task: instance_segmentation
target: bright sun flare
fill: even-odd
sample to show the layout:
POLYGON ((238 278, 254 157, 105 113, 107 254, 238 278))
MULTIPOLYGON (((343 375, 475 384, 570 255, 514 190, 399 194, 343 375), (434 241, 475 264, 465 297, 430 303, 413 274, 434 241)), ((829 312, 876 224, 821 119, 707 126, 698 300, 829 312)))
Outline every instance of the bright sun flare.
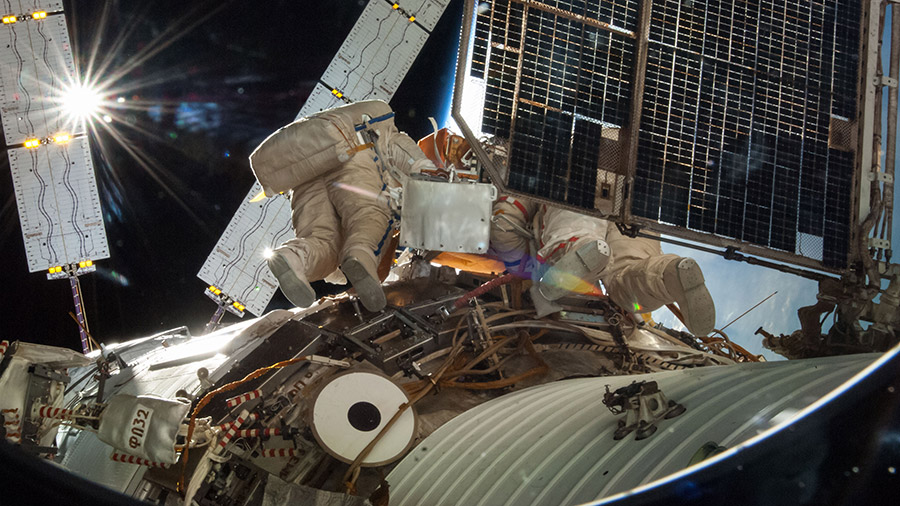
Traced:
POLYGON ((71 87, 64 92, 61 98, 62 106, 67 114, 76 119, 86 119, 98 114, 103 99, 97 90, 82 84, 78 84, 71 87))

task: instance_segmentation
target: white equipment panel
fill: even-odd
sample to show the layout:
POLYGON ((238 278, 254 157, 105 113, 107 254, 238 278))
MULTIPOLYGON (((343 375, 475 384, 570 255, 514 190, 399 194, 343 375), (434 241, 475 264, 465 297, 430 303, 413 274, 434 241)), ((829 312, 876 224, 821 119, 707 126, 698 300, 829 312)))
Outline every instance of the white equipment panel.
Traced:
POLYGON ((473 183, 451 183, 447 182, 411 179, 404 184, 402 195, 400 246, 439 251, 483 254, 487 252, 489 242, 492 204, 497 197, 497 189, 493 184, 473 183))
POLYGON ((256 315, 261 315, 278 286, 277 280, 268 269, 263 255, 267 248, 275 248, 292 236, 290 201, 285 197, 278 196, 255 202, 250 200, 262 191, 261 185, 256 182, 230 222, 212 254, 207 259, 198 274, 200 278, 243 304, 247 310, 256 315))
POLYGON ((72 135, 84 133, 84 125, 65 119, 60 106, 60 97, 64 88, 71 83, 76 72, 64 15, 54 15, 39 19, 32 19, 33 13, 56 8, 61 11, 61 2, 39 2, 21 2, 30 5, 29 9, 15 13, 2 13, 3 17, 16 16, 17 22, 0 24, 0 39, 8 46, 0 50, 0 107, 2 111, 2 122, 7 145, 21 144, 30 139, 52 137, 62 132, 72 135), (31 4, 40 4, 37 9, 31 4))
MULTIPOLYGON (((410 0, 393 2, 371 0, 297 116, 299 118, 349 102, 370 99, 390 101, 450 0, 410 0)), ((290 204, 286 198, 271 198, 252 204, 249 199, 263 191, 256 182, 197 275, 201 280, 219 289, 227 296, 245 306, 246 310, 258 316, 264 311, 278 285, 265 264, 264 250, 278 246, 292 236, 290 204)))
POLYGON ((87 137, 80 137, 63 144, 45 144, 35 148, 15 148, 8 151, 17 204, 30 272, 35 272, 62 265, 109 258, 109 251, 87 137))

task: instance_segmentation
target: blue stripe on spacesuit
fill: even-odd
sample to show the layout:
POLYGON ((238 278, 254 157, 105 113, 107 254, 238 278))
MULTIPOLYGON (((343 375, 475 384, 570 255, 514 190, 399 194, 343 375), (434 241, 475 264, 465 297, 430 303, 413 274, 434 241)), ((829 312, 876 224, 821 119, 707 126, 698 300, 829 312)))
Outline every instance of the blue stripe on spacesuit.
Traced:
POLYGON ((355 131, 360 131, 364 129, 369 125, 390 119, 394 117, 394 112, 390 112, 381 116, 371 119, 365 123, 355 126, 355 131))
MULTIPOLYGON (((374 253, 376 257, 381 253, 381 250, 385 243, 394 222, 394 218, 390 218, 386 229, 374 253)), ((388 184, 382 179, 383 185, 382 183, 381 193, 385 190, 388 184)), ((377 160, 377 157, 374 158, 377 160)))
POLYGON ((373 252, 376 257, 380 254, 386 240, 392 228, 394 221, 392 217, 388 223, 387 227, 379 243, 377 249, 373 252))

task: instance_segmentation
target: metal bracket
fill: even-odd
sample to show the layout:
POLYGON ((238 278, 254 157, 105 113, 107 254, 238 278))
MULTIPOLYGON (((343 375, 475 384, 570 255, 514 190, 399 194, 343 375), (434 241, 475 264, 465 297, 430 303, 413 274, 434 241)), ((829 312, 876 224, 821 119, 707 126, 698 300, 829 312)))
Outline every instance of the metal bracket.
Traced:
POLYGON ((894 78, 888 76, 882 75, 877 85, 890 87, 895 89, 898 85, 898 80, 894 78))
POLYGON ((351 363, 345 360, 335 360, 328 357, 317 355, 309 355, 308 358, 309 362, 322 365, 333 366, 344 368, 347 368, 351 366, 351 363))
MULTIPOLYGON (((886 279, 891 277, 895 275, 900 275, 900 264, 895 264, 881 261, 883 262, 878 262, 878 270, 882 277, 882 278, 886 279)), ((900 2, 900 0, 896 1, 900 2)))
POLYGON ((641 226, 638 224, 628 225, 624 223, 616 222, 615 224, 619 231, 621 235, 632 238, 636 238, 641 230, 641 226))
POLYGON ((498 214, 491 217, 491 222, 497 226, 501 230, 505 232, 514 232, 519 235, 531 239, 535 239, 534 235, 530 232, 512 221, 510 218, 503 214, 498 214), (501 222, 503 222, 511 228, 507 229, 501 222))
POLYGON ((892 246, 889 240, 879 238, 871 237, 868 240, 868 246, 880 249, 888 249, 892 246))
POLYGON ((29 369, 30 373, 37 377, 48 379, 61 382, 65 384, 69 384, 70 378, 66 375, 61 374, 41 364, 34 364, 29 369))
POLYGON ((894 182, 893 175, 888 173, 879 171, 875 172, 874 171, 867 174, 867 179, 870 181, 877 181, 886 183, 891 184, 894 182))

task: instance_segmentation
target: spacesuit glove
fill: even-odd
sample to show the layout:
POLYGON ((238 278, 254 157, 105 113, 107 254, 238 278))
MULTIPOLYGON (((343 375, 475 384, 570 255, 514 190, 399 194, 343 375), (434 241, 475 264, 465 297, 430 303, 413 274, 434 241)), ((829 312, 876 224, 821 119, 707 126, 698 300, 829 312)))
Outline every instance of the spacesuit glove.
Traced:
POLYGON ((513 274, 523 279, 529 279, 534 280, 534 272, 536 269, 540 269, 540 262, 530 256, 526 256, 517 262, 513 263, 508 263, 504 262, 504 264, 508 273, 513 274))
POLYGON ((377 198, 378 205, 391 210, 393 214, 400 216, 401 203, 402 201, 402 187, 392 187, 380 193, 377 198))

